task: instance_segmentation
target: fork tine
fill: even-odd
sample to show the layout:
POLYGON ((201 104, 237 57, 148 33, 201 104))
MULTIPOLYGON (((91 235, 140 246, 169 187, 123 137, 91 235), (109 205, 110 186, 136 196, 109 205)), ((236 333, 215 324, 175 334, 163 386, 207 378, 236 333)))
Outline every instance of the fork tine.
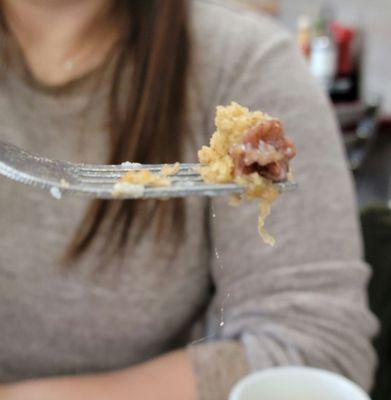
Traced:
MULTIPOLYGON (((118 179, 124 176, 129 171, 125 171, 121 172, 115 171, 111 172, 107 171, 102 172, 92 171, 80 171, 76 173, 81 179, 95 179, 93 178, 102 179, 118 179)), ((183 179, 188 178, 192 178, 196 179, 201 176, 196 172, 191 172, 181 171, 176 174, 168 176, 171 178, 181 178, 183 179)), ((160 172, 159 170, 150 172, 156 172, 156 173, 160 172)), ((133 171, 138 171, 137 169, 133 171)))
MULTIPOLYGON (((150 164, 128 163, 127 162, 117 165, 105 165, 83 164, 75 164, 74 166, 75 170, 78 170, 84 173, 92 173, 97 172, 101 173, 106 172, 113 172, 124 173, 128 171, 139 170, 160 171, 165 165, 172 167, 176 164, 150 164)), ((200 167, 200 164, 196 163, 184 163, 180 165, 179 172, 190 172, 200 167)))
MULTIPOLYGON (((226 196, 245 193, 245 187, 234 184, 212 184, 196 183, 193 185, 180 185, 165 187, 145 187, 141 185, 121 184, 117 187, 111 184, 106 185, 84 184, 79 187, 60 189, 60 195, 62 192, 72 194, 72 193, 83 194, 89 197, 108 199, 146 199, 150 198, 163 199, 176 198, 194 196, 204 196, 209 197, 226 196)), ((281 183, 276 185, 281 192, 288 192, 296 189, 297 184, 291 182, 281 183)))
MULTIPOLYGON (((132 171, 147 170, 158 174, 166 164, 149 165, 133 164, 131 165, 127 164, 124 166, 118 166, 108 165, 104 166, 82 165, 77 165, 73 171, 83 183, 91 183, 114 184, 128 172, 132 171)), ((199 181, 202 179, 196 169, 201 165, 197 164, 180 164, 178 172, 170 177, 170 179, 173 183, 184 179, 186 180, 199 181)), ((170 168, 176 164, 167 164, 170 168)))
MULTIPOLYGON (((100 184, 113 185, 117 183, 120 183, 118 178, 114 176, 112 177, 103 177, 97 176, 95 177, 82 177, 80 178, 80 182, 84 184, 92 184, 96 185, 100 184)), ((188 183, 201 183, 203 182, 201 177, 197 176, 193 177, 195 178, 189 179, 182 179, 179 177, 169 177, 172 185, 181 184, 185 185, 188 183)))

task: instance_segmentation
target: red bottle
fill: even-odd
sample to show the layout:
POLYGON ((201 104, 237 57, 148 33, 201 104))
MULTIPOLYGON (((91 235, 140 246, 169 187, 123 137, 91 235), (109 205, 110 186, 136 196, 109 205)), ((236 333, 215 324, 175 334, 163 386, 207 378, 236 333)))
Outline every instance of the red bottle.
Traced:
POLYGON ((359 100, 360 96, 361 49, 358 48, 359 40, 359 36, 358 31, 352 28, 346 27, 334 21, 331 25, 331 32, 337 47, 338 58, 337 65, 337 75, 331 91, 331 97, 334 102, 353 102, 359 100))

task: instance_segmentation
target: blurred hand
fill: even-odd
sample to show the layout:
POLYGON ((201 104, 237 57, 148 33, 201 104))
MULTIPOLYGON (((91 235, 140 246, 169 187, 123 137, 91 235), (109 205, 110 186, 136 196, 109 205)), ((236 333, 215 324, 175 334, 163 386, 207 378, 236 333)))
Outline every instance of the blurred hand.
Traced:
POLYGON ((194 376, 186 353, 182 350, 165 355, 158 358, 124 370, 92 375, 62 377, 32 380, 6 385, 0 385, 0 400, 84 400, 88 399, 101 400, 127 400, 131 399, 154 400, 195 400, 197 396, 194 376))
POLYGON ((20 384, 8 384, 6 385, 0 385, 0 400, 36 400, 38 399, 35 394, 31 393, 33 395, 31 396, 30 396, 28 391, 24 390, 27 389, 30 384, 26 385, 20 384))
POLYGON ((12 387, 9 385, 0 385, 0 400, 19 400, 17 396, 16 398, 12 393, 12 387))

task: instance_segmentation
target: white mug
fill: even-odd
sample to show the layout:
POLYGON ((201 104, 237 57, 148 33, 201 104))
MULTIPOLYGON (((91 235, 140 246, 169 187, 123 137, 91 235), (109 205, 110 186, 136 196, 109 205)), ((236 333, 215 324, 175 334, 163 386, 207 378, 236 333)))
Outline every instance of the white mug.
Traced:
POLYGON ((229 397, 229 400, 371 400, 368 396, 362 389, 352 382, 342 376, 323 370, 305 367, 291 366, 293 367, 281 367, 263 370, 252 374, 244 378, 235 385, 229 397))

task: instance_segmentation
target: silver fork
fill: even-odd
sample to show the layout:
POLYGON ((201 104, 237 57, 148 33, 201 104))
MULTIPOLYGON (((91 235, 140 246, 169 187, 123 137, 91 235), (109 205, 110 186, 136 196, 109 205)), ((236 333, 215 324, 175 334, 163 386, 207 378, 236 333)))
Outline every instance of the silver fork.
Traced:
MULTIPOLYGON (((61 198, 61 194, 76 194, 96 198, 108 199, 119 198, 125 199, 146 198, 166 198, 196 196, 206 196, 211 197, 245 193, 245 187, 235 184, 207 184, 203 182, 197 170, 200 164, 180 164, 179 172, 175 175, 170 177, 172 184, 166 187, 149 187, 141 185, 127 184, 118 184, 118 180, 128 171, 147 170, 154 172, 160 172, 163 166, 162 164, 150 165, 145 165, 133 163, 125 163, 118 165, 104 165, 78 164, 53 160, 32 154, 13 145, 0 141, 0 174, 18 182, 39 187, 48 190, 56 198, 61 198)), ((292 182, 277 183, 280 192, 293 191, 297 185, 292 182)))

